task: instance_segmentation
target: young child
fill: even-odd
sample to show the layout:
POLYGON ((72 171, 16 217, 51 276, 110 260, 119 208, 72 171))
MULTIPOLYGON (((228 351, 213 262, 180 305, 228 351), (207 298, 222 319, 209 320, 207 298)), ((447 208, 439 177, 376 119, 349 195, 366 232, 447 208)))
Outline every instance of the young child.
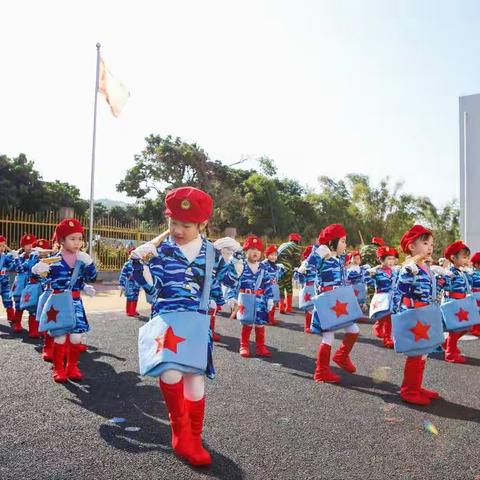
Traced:
POLYGON ((392 338, 392 329, 391 316, 394 311, 394 300, 398 271, 395 267, 395 262, 398 257, 398 253, 395 248, 387 246, 382 246, 377 249, 377 258, 380 263, 380 265, 369 270, 372 282, 375 289, 375 294, 372 299, 370 310, 370 316, 376 323, 380 324, 378 328, 383 334, 383 343, 386 348, 392 349, 394 345, 392 338))
POLYGON ((353 286, 362 311, 365 313, 367 308, 367 286, 369 282, 369 278, 368 269, 371 267, 361 265, 362 261, 361 255, 359 251, 352 251, 346 255, 345 264, 347 271, 347 282, 353 286))
MULTIPOLYGON (((477 304, 480 308, 480 251, 472 255, 471 259, 470 259, 472 267, 471 271, 469 273, 469 278, 473 294, 476 298, 477 304)), ((475 336, 480 337, 480 325, 475 325, 471 330, 471 334, 475 336)))
POLYGON ((305 311, 304 333, 311 333, 311 324, 313 308, 313 303, 311 303, 311 298, 315 295, 316 289, 315 282, 312 281, 307 283, 305 274, 307 263, 307 259, 311 253, 313 246, 309 245, 302 251, 302 263, 299 268, 295 268, 293 277, 300 287, 299 296, 303 294, 303 298, 299 300, 300 308, 305 311), (310 287, 310 292, 307 291, 306 287, 310 287))
POLYGON ((277 261, 283 265, 285 269, 285 271, 281 278, 279 283, 280 293, 279 309, 281 314, 289 313, 293 313, 293 287, 292 282, 293 274, 293 270, 295 266, 300 264, 301 260, 301 254, 302 250, 300 244, 302 238, 300 234, 296 233, 290 233, 288 237, 289 241, 281 245, 278 249, 277 261))
MULTIPOLYGON (((467 245, 460 241, 456 241, 447 247, 444 252, 445 258, 449 261, 451 265, 445 278, 445 284, 443 288, 445 299, 462 299, 466 297, 470 288, 468 278, 463 269, 469 266, 470 260, 470 250, 467 245)), ((453 363, 467 363, 466 357, 462 355, 458 346, 458 341, 469 329, 459 332, 449 332, 446 342, 445 355, 445 361, 453 363)))
POLYGON ((8 322, 13 323, 15 318, 15 311, 13 307, 13 299, 12 299, 8 273, 16 269, 18 263, 18 253, 14 251, 7 253, 7 241, 4 236, 0 235, 0 292, 3 305, 6 310, 8 322))
POLYGON ((238 303, 238 310, 237 317, 240 321, 242 325, 240 347, 240 355, 243 357, 250 357, 249 340, 252 329, 255 327, 256 348, 256 355, 263 357, 271 357, 271 352, 265 347, 265 326, 268 322, 268 314, 274 307, 271 279, 268 268, 265 263, 260 263, 263 249, 263 244, 261 239, 252 235, 247 237, 244 243, 243 248, 246 254, 246 258, 243 263, 243 270, 239 278, 237 289, 230 289, 227 294, 227 299, 230 304, 238 303), (243 302, 241 293, 254 296, 254 307, 248 308, 243 302))
MULTIPOLYGON (((200 311, 201 303, 207 293, 212 296, 215 291, 208 292, 210 281, 216 280, 232 288, 236 287, 237 278, 234 269, 227 265, 222 256, 202 234, 213 211, 213 200, 207 193, 192 187, 180 187, 167 193, 165 200, 165 214, 169 222, 169 230, 153 241, 142 245, 132 252, 135 280, 150 294, 157 293, 151 319, 147 325, 162 325, 163 334, 149 340, 154 346, 156 367, 152 376, 159 376, 159 384, 168 410, 172 432, 172 446, 175 453, 193 465, 208 465, 212 462, 210 454, 202 445, 202 435, 205 407, 205 375, 213 374, 211 343, 208 339, 208 305, 200 311), (143 276, 143 267, 138 259, 142 259, 149 265, 154 284, 150 286, 143 276), (202 320, 196 315, 194 323, 188 323, 188 316, 198 313, 202 320), (210 258, 213 262, 212 274, 207 278, 210 258), (211 350, 207 361, 202 352, 207 351, 207 344, 211 350), (183 334, 179 333, 190 325, 191 330, 183 334), (198 364, 203 364, 206 368, 199 368, 198 364)), ((221 303, 221 299, 213 297, 216 302, 221 303)))
MULTIPOLYGON (((397 285, 401 298, 399 307, 401 311, 414 308, 419 309, 428 305, 435 301, 434 275, 425 264, 425 259, 430 258, 433 251, 433 237, 431 231, 420 225, 415 225, 402 236, 401 247, 404 253, 411 256, 411 260, 406 263, 401 269, 398 280, 397 285)), ((428 390, 422 387, 427 355, 421 356, 407 356, 404 371, 404 376, 400 391, 401 398, 406 402, 422 406, 430 404, 432 399, 439 398, 439 394, 432 390, 428 390)))
MULTIPOLYGON (((337 287, 346 286, 345 254, 347 245, 346 240, 347 233, 342 224, 332 224, 323 229, 320 233, 317 242, 307 261, 306 280, 317 282, 320 293, 330 291, 337 287)), ((334 339, 334 331, 322 331, 323 338, 318 350, 316 367, 314 377, 315 382, 337 383, 341 382, 341 377, 332 371, 330 367, 331 350, 334 339)), ((349 356, 359 335, 359 327, 354 323, 346 328, 342 343, 333 357, 333 361, 339 365, 342 369, 350 373, 356 373, 356 368, 349 356)), ((319 324, 321 323, 315 308, 312 322, 319 324)))
POLYGON ((31 234, 26 234, 21 237, 20 242, 21 252, 15 270, 17 273, 12 288, 12 294, 15 304, 15 314, 12 326, 12 331, 15 333, 21 333, 23 330, 21 325, 23 312, 20 306, 21 295, 31 274, 31 269, 36 260, 34 256, 31 256, 33 244, 36 240, 35 236, 31 234))
MULTIPOLYGON (((59 262, 52 264, 48 264, 41 261, 32 267, 32 273, 47 278, 53 291, 51 297, 70 289, 73 302, 75 320, 73 328, 66 331, 49 331, 48 334, 54 338, 53 353, 53 380, 58 383, 65 383, 68 379, 76 381, 82 381, 84 376, 79 367, 78 363, 82 349, 81 345, 82 335, 90 330, 80 293, 86 281, 92 282, 96 280, 97 270, 91 256, 81 250, 84 244, 83 239, 84 229, 81 223, 75 218, 63 219, 56 227, 54 239, 60 243, 59 262), (77 268, 78 272, 77 277, 72 284, 72 277, 77 268), (67 334, 69 334, 69 341, 67 346, 67 334), (65 353, 67 358, 65 367, 65 353)), ((48 300, 41 315, 47 315, 49 320, 55 319, 59 312, 52 307, 47 310, 48 300)))
MULTIPOLYGON (((121 290, 125 293, 126 301, 126 315, 132 317, 141 315, 137 310, 137 306, 140 289, 140 285, 133 279, 133 267, 132 260, 128 258, 122 268, 119 279, 119 283, 121 290)), ((127 253, 128 257, 133 252, 134 248, 130 248, 127 253)))
POLYGON ((262 263, 266 266, 271 278, 272 296, 273 294, 274 306, 268 313, 268 325, 276 325, 280 322, 275 319, 275 311, 280 299, 280 289, 278 285, 279 281, 286 272, 285 267, 281 264, 277 263, 278 253, 277 247, 274 245, 269 245, 264 252, 265 258, 262 263))

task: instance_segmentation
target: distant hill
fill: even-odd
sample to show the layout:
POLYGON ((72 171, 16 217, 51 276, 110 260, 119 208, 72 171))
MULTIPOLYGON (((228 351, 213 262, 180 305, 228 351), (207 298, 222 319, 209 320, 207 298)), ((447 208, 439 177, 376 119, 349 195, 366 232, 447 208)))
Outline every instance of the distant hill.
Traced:
POLYGON ((124 207, 124 208, 131 204, 128 203, 123 201, 110 200, 110 199, 105 198, 103 199, 96 199, 95 202, 103 204, 106 207, 110 209, 111 208, 117 206, 124 207))

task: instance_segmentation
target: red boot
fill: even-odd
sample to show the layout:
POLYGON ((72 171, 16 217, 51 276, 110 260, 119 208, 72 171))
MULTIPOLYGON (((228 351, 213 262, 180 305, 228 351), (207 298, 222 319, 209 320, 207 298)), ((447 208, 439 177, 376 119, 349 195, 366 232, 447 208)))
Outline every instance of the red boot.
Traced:
POLYGON ((192 438, 192 448, 189 461, 192 465, 199 466, 207 466, 211 464, 211 455, 203 446, 201 437, 203 428, 205 407, 205 396, 200 400, 196 401, 192 401, 185 399, 186 408, 189 415, 192 438))
POLYGON ((81 353, 86 352, 88 350, 88 346, 86 344, 82 343, 79 343, 81 344, 77 344, 79 345, 79 349, 81 353))
POLYGON ((21 323, 22 320, 23 310, 15 310, 15 314, 14 319, 11 325, 12 331, 12 332, 17 333, 21 333, 23 330, 21 323))
POLYGON ((377 320, 374 324, 372 330, 373 335, 377 337, 382 339, 384 336, 384 328, 383 319, 379 320, 377 320))
POLYGON ((314 381, 318 382, 333 383, 340 383, 341 377, 333 372, 330 367, 331 346, 325 343, 321 343, 318 350, 316 368, 314 374, 314 381))
POLYGON ((138 300, 132 300, 132 312, 134 316, 140 316, 140 314, 137 310, 137 308, 138 300))
MULTIPOLYGON (((426 389, 422 387, 422 383, 420 383, 420 392, 428 398, 431 399, 436 399, 440 398, 440 396, 438 392, 431 390, 426 389)), ((423 383, 424 370, 425 370, 426 363, 426 359, 421 358, 421 377, 423 383)))
POLYGON ((191 432, 190 419, 186 408, 184 396, 184 384, 183 379, 175 384, 168 384, 159 379, 159 385, 161 390, 168 410, 172 434, 172 447, 174 451, 179 457, 189 461, 192 455, 192 445, 193 441, 191 432))
POLYGON ((333 361, 338 365, 344 370, 350 373, 356 373, 356 367, 350 359, 349 355, 359 335, 358 333, 345 333, 341 345, 333 357, 333 361))
POLYGON ((469 333, 474 336, 480 337, 480 324, 478 325, 474 325, 469 333))
POLYGON ((406 359, 404 371, 404 378, 400 390, 400 395, 403 400, 408 403, 425 406, 431 403, 430 399, 425 394, 421 392, 422 376, 423 374, 422 359, 419 355, 415 357, 407 357, 406 359))
POLYGON ((286 312, 286 303, 284 299, 282 297, 279 302, 279 308, 280 314, 285 314, 286 312))
POLYGON ((14 321, 15 317, 15 311, 13 307, 8 307, 6 308, 7 318, 8 322, 11 323, 14 321))
POLYGON ((464 331, 460 332, 450 332, 447 338, 446 342, 445 357, 445 361, 452 363, 467 363, 467 360, 465 356, 461 355, 460 351, 457 345, 459 340, 463 334, 466 332, 464 331))
POLYGON ((81 381, 84 379, 84 375, 80 370, 78 366, 78 362, 81 352, 81 348, 79 344, 70 343, 68 349, 66 371, 66 375, 70 380, 77 381, 81 381))
POLYGON ((287 294, 286 305, 286 312, 288 313, 292 313, 293 311, 293 295, 291 294, 287 294))
POLYGON ((66 346, 65 344, 61 344, 54 342, 53 349, 53 378, 55 382, 60 383, 65 383, 67 380, 65 369, 65 358, 66 346))
POLYGON ((135 313, 135 306, 134 301, 130 300, 127 300, 127 316, 132 317, 136 316, 135 313))
POLYGON ((311 328, 310 330, 312 318, 312 312, 308 312, 308 310, 305 314, 304 333, 311 333, 311 328))
POLYGON ((28 320, 28 334, 29 338, 39 338, 40 334, 38 330, 39 322, 37 322, 35 315, 30 314, 28 320))
POLYGON ((262 357, 271 357, 272 353, 266 348, 265 343, 265 327, 263 326, 259 326, 261 327, 256 326, 255 328, 256 346, 256 355, 262 357))
POLYGON ((241 335, 240 348, 240 355, 243 357, 250 357, 249 342, 251 332, 253 327, 250 325, 242 325, 241 335))
POLYGON ((268 313, 268 324, 273 326, 278 325, 279 322, 275 319, 275 305, 268 313))
POLYGON ((216 333, 215 328, 215 321, 216 319, 215 314, 215 310, 213 310, 209 312, 210 314, 210 329, 211 327, 213 341, 217 342, 221 340, 220 336, 216 333))
POLYGON ((42 352, 42 359, 47 362, 53 362, 54 356, 53 347, 54 349, 54 338, 49 335, 45 332, 44 340, 44 344, 42 352))
POLYGON ((394 343, 392 339, 391 334, 392 330, 391 315, 389 315, 384 319, 383 324, 384 328, 383 330, 384 334, 383 341, 384 346, 389 349, 393 349, 394 347, 394 343))

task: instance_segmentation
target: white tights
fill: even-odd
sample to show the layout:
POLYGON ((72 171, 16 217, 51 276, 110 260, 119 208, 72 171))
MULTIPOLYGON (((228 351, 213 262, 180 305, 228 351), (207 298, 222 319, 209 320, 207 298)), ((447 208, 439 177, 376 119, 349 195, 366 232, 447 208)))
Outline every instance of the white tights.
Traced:
POLYGON ((160 375, 162 382, 169 384, 177 384, 183 377, 184 383, 184 394, 185 398, 191 401, 197 401, 202 399, 205 394, 205 381, 203 375, 185 373, 175 370, 167 370, 160 375))
MULTIPOLYGON (((322 333, 323 337, 322 339, 322 343, 327 344, 331 346, 333 344, 334 338, 334 333, 336 332, 327 331, 329 332, 324 332, 322 333)), ((359 333, 359 328, 358 326, 355 322, 354 324, 344 329, 346 333, 352 333, 356 334, 359 333)))
MULTIPOLYGON (((74 333, 70 334, 70 342, 73 344, 80 344, 82 339, 82 334, 80 333, 74 333)), ((60 344, 65 344, 66 340, 66 335, 62 335, 54 338, 54 342, 60 344)))

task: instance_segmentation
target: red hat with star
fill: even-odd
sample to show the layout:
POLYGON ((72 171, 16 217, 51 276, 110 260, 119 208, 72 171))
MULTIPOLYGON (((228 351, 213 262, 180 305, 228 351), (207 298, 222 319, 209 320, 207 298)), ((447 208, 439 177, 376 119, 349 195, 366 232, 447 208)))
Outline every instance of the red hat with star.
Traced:
POLYGON ((394 256, 398 258, 399 256, 398 252, 394 247, 386 246, 382 246, 378 248, 376 252, 377 258, 382 258, 388 256, 394 256))
POLYGON ((77 219, 73 218, 68 218, 63 220, 57 225, 55 229, 53 241, 59 241, 67 236, 71 235, 75 233, 79 233, 84 234, 84 228, 82 224, 77 219))
POLYGON ((352 251, 346 255, 346 260, 345 258, 346 263, 349 263, 353 257, 360 256, 361 259, 361 255, 359 251, 352 251))
POLYGON ((44 249, 50 249, 51 247, 51 246, 50 242, 46 239, 38 239, 34 242, 33 246, 34 248, 38 247, 44 249))
POLYGON ((300 242, 302 238, 300 234, 296 233, 290 233, 288 237, 289 240, 291 241, 300 242))
POLYGON ((468 249, 468 246, 461 240, 459 240, 454 242, 447 247, 444 252, 444 256, 449 260, 451 255, 455 255, 459 253, 460 251, 464 249, 468 249))
POLYGON ((265 256, 267 256, 274 253, 278 253, 278 249, 277 249, 276 245, 270 245, 266 248, 265 252, 265 256))
POLYGON ((475 265, 480 263, 480 250, 472 255, 471 260, 472 264, 475 265))
POLYGON ((0 243, 6 243, 7 241, 6 237, 2 235, 0 235, 0 243))
POLYGON ((331 224, 325 228, 321 231, 318 237, 318 243, 322 245, 326 245, 330 242, 336 239, 342 238, 347 236, 347 233, 343 225, 339 224, 331 224))
POLYGON ((213 210, 213 200, 211 196, 202 190, 192 187, 179 187, 168 192, 165 198, 165 215, 171 218, 182 222, 201 223, 206 221, 211 217, 213 210))
POLYGON ((377 246, 381 247, 385 245, 385 242, 383 238, 381 237, 373 237, 371 240, 371 244, 377 245, 377 246))
POLYGON ((246 239, 243 245, 243 250, 245 251, 251 249, 256 249, 262 251, 264 250, 263 242, 260 238, 253 235, 249 235, 246 239))
POLYGON ((310 255, 313 249, 313 245, 309 245, 304 249, 302 253, 302 257, 303 259, 307 259, 310 255))
POLYGON ((415 225, 403 235, 400 241, 401 247, 404 253, 409 253, 408 246, 410 245, 423 235, 432 235, 431 231, 421 225, 415 225))
POLYGON ((23 247, 27 245, 33 244, 36 240, 36 238, 34 235, 30 234, 26 234, 22 236, 20 240, 20 246, 23 247))

